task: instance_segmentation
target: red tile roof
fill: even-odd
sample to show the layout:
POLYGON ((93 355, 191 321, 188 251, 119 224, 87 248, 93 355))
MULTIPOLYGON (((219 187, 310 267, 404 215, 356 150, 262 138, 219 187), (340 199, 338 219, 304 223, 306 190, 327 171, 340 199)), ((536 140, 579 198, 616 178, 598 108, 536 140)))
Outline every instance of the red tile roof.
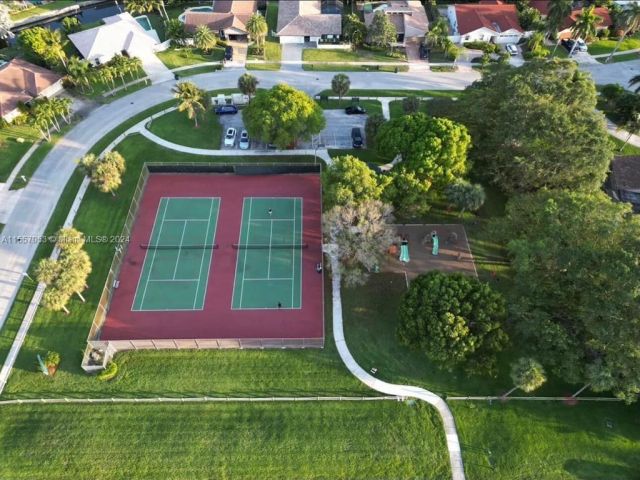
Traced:
MULTIPOLYGON (((613 23, 609 11, 606 7, 596 7, 594 10, 594 14, 602 18, 602 23, 597 24, 597 28, 601 28, 610 27, 613 23)), ((578 17, 582 12, 582 9, 574 9, 571 13, 565 20, 563 24, 563 28, 567 29, 572 27, 576 21, 578 17)))
POLYGON ((26 102, 36 97, 44 90, 61 80, 61 76, 51 71, 17 58, 12 60, 7 64, 0 68, 0 116, 3 116, 12 111, 18 106, 19 102, 26 102))
POLYGON ((477 4, 456 4, 455 7, 458 26, 458 32, 463 35, 484 27, 493 31, 502 32, 512 29, 522 32, 523 30, 519 24, 516 6, 512 4, 503 4, 497 0, 484 0, 477 4))
POLYGON ((549 12, 550 2, 551 4, 550 0, 530 0, 529 5, 531 7, 539 11, 543 16, 547 16, 549 12))

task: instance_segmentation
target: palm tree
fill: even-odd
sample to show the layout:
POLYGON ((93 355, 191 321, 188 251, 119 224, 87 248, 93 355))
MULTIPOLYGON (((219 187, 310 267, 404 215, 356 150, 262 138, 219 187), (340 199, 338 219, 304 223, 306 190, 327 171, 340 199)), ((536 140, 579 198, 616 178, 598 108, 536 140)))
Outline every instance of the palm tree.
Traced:
POLYGON ((243 94, 248 95, 250 100, 253 94, 255 94, 259 82, 257 78, 250 74, 246 73, 239 77, 238 82, 238 88, 243 94))
POLYGON ((58 59, 66 69, 66 54, 64 48, 69 43, 65 36, 61 32, 60 30, 53 30, 46 28, 43 33, 43 38, 47 46, 47 52, 46 56, 49 58, 58 59))
POLYGON ((257 45, 258 49, 262 50, 264 44, 264 40, 268 32, 268 27, 267 23, 265 19, 262 15, 258 13, 254 13, 249 19, 246 25, 247 32, 248 32, 251 38, 257 45))
POLYGON ((169 18, 165 8, 164 1, 162 0, 127 0, 125 3, 125 9, 129 12, 133 14, 138 14, 151 13, 153 10, 157 10, 160 16, 168 21, 169 18))
POLYGON ((617 129, 621 130, 625 130, 628 134, 628 135, 622 146, 620 148, 620 152, 622 152, 633 135, 638 135, 640 132, 640 112, 635 111, 630 114, 628 119, 617 129))
POLYGON ((207 103, 205 98, 207 94, 192 82, 180 82, 172 90, 174 93, 174 97, 179 100, 178 109, 181 112, 186 112, 189 119, 193 119, 195 122, 195 127, 198 128, 198 116, 205 112, 207 103))
POLYGON ((67 69, 68 75, 73 83, 80 85, 82 90, 84 91, 84 86, 88 87, 90 83, 89 80, 90 63, 86 60, 74 55, 75 56, 70 57, 67 65, 67 69))
MULTIPOLYGON (((571 14, 572 8, 573 0, 556 0, 552 2, 551 1, 547 18, 547 23, 549 35, 555 35, 557 36, 560 29, 563 25, 566 18, 571 14)), ((558 38, 553 51, 554 54, 560 40, 558 38)))
POLYGON ((531 35, 527 41, 527 45, 528 49, 532 52, 538 49, 542 44, 544 40, 544 35, 542 32, 536 31, 531 35))
POLYGON ((342 97, 347 94, 350 88, 350 81, 349 77, 345 74, 340 73, 335 75, 332 80, 331 85, 332 91, 339 96, 339 102, 341 102, 342 97))
POLYGON ((621 16, 623 34, 620 37, 609 57, 607 58, 606 63, 610 62, 621 44, 629 33, 638 29, 640 25, 640 4, 634 3, 630 3, 623 12, 621 16))
POLYGON ((427 44, 435 48, 440 49, 444 49, 445 43, 448 38, 448 25, 444 18, 440 17, 430 28, 426 35, 427 44))
POLYGON ((193 36, 194 45, 198 48, 208 54, 215 45, 216 45, 217 41, 215 34, 212 31, 207 25, 199 25, 196 29, 193 36))
MULTIPOLYGON (((571 28, 572 36, 574 40, 581 38, 586 41, 596 36, 597 32, 597 25, 601 23, 603 19, 594 13, 595 5, 589 6, 591 7, 583 8, 580 14, 577 15, 577 18, 574 24, 571 28)), ((570 53, 570 57, 574 52, 575 48, 577 45, 577 40, 573 45, 570 53)))

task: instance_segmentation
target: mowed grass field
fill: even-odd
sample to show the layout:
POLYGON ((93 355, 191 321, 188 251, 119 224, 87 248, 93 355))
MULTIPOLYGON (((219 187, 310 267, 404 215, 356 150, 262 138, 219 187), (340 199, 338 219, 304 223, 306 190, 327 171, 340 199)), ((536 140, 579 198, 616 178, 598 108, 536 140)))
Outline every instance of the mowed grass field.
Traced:
POLYGON ((47 478, 80 480, 102 478, 111 479, 283 479, 359 479, 424 478, 440 480, 450 479, 447 451, 439 417, 431 407, 420 404, 410 405, 393 401, 365 402, 263 403, 155 405, 48 405, 0 407, 0 448, 2 452, 0 478, 22 479, 47 478))
POLYGON ((153 120, 148 128, 152 133, 165 140, 178 144, 196 148, 213 149, 219 149, 222 138, 222 127, 217 116, 211 108, 203 117, 198 118, 198 125, 196 128, 194 120, 190 120, 185 113, 175 110, 159 117, 153 120))
POLYGON ((584 402, 572 407, 559 402, 514 402, 503 403, 457 402, 451 401, 450 405, 455 416, 463 452, 466 473, 469 480, 508 480, 525 479, 548 480, 632 480, 640 478, 640 409, 638 405, 628 406, 621 404, 584 402))

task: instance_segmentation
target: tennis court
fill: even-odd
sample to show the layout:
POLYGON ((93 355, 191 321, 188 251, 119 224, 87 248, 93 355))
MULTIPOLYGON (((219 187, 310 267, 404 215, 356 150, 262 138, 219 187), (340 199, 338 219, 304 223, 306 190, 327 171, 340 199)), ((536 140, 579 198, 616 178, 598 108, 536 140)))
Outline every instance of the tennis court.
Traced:
POLYGON ((213 253, 220 202, 220 198, 206 197, 191 198, 187 197, 161 197, 148 243, 139 245, 146 251, 142 270, 135 294, 132 311, 141 311, 199 310, 203 310, 209 274, 213 253))
POLYGON ((243 200, 242 218, 239 241, 236 247, 238 251, 232 300, 232 309, 301 309, 302 251, 306 246, 302 243, 302 217, 303 199, 295 197, 248 197, 243 200))

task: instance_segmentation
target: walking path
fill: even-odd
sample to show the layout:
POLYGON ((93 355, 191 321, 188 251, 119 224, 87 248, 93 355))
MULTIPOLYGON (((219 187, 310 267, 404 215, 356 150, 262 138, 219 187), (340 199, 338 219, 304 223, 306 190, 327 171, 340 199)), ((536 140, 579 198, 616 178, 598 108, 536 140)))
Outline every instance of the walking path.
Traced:
POLYGON ((372 396, 348 397, 350 396, 327 397, 320 396, 312 397, 213 397, 203 396, 201 397, 136 397, 132 398, 122 397, 88 398, 70 398, 66 397, 60 398, 22 399, 0 401, 0 406, 11 405, 38 404, 112 404, 141 403, 222 403, 245 402, 249 403, 264 402, 296 402, 337 401, 402 401, 403 397, 393 396, 372 396))
POLYGON ((333 330, 334 339, 340 356, 350 372, 366 385, 375 390, 385 394, 416 398, 427 402, 437 409, 443 421, 453 480, 464 480, 465 476, 460 445, 453 416, 447 404, 442 398, 427 390, 413 386, 391 384, 380 380, 372 376, 359 366, 351 354, 346 343, 344 335, 341 296, 341 277, 339 263, 335 245, 325 246, 325 252, 330 257, 332 276, 333 330))
POLYGON ((619 127, 611 121, 607 119, 607 129, 609 134, 620 140, 636 147, 640 148, 640 136, 633 134, 629 137, 629 132, 619 127))

